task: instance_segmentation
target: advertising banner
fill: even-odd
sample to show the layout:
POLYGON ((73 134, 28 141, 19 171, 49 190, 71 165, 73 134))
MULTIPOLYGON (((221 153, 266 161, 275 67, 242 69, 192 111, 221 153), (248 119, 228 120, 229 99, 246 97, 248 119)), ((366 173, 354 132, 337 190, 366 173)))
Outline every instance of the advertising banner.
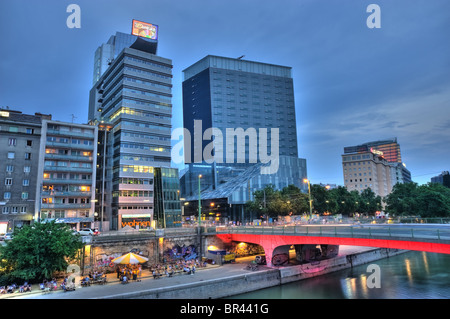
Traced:
POLYGON ((133 35, 154 40, 157 40, 158 36, 158 27, 159 26, 148 23, 142 22, 137 20, 133 20, 132 25, 132 33, 133 35))

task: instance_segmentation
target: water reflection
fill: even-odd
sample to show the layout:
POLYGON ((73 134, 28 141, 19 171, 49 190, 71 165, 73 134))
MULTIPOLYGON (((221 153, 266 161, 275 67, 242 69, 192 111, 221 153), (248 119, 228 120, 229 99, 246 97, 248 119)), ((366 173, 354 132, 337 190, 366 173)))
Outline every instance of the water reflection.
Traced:
POLYGON ((265 299, 377 299, 450 299, 450 255, 424 252, 409 252, 400 255, 372 262, 380 267, 381 273, 381 288, 368 288, 367 283, 371 278, 371 272, 367 272, 367 264, 325 275, 258 291, 240 295, 230 298, 265 299))

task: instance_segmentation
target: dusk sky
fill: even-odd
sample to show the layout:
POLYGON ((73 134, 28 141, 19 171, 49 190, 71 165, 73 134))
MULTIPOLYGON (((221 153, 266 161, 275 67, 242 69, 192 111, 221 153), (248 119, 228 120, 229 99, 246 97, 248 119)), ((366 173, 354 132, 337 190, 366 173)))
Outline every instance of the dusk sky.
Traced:
POLYGON ((158 55, 173 60, 173 128, 182 127, 182 70, 209 54, 235 58, 245 55, 244 59, 292 67, 295 100, 299 157, 307 159, 308 176, 312 184, 325 183, 344 185, 341 158, 344 147, 382 139, 397 137, 405 164, 411 172, 413 181, 421 184, 445 170, 450 170, 450 0, 389 1, 373 0, 294 0, 290 1, 246 0, 148 0, 144 1, 82 0, 0 0, 0 106, 32 114, 39 112, 52 115, 55 120, 66 121, 80 123, 87 123, 89 91, 92 86, 94 51, 116 32, 130 33, 132 18, 159 25, 158 55), (366 8, 371 2, 381 7, 381 29, 368 29, 366 8), (73 3, 81 7, 81 28, 68 29, 66 7, 73 3))

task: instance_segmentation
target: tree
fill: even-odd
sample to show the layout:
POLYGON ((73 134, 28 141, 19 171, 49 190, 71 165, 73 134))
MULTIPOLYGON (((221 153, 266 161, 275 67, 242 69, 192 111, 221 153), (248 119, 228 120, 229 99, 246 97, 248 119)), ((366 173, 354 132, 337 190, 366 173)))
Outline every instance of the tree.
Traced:
POLYGON ((424 218, 435 217, 450 217, 450 189, 440 184, 430 183, 426 185, 422 185, 417 188, 418 194, 416 200, 417 205, 416 208, 417 215, 418 215, 424 218))
POLYGON ((341 186, 337 186, 339 187, 333 189, 329 191, 330 195, 330 199, 336 203, 337 207, 334 213, 338 214, 347 215, 353 215, 356 209, 356 202, 359 202, 359 195, 358 191, 353 191, 349 192, 346 187, 341 186))
POLYGON ((394 185, 394 186, 390 194, 387 195, 384 200, 386 204, 385 210, 391 215, 406 216, 413 216, 418 215, 417 210, 418 203, 417 200, 419 194, 418 183, 398 183, 394 185))
POLYGON ((264 189, 255 191, 254 194, 254 200, 246 203, 247 209, 258 214, 260 216, 265 216, 275 218, 279 216, 284 216, 292 214, 301 214, 309 209, 308 199, 308 195, 302 193, 300 189, 294 185, 290 185, 284 188, 280 191, 275 189, 274 185, 267 185, 264 189))
POLYGON ((300 215, 309 210, 308 195, 301 192, 300 188, 299 188, 294 185, 289 185, 281 190, 281 195, 285 203, 287 203, 288 209, 288 214, 292 213, 292 214, 296 215, 300 215))
POLYGON ((68 225, 52 221, 47 223, 35 223, 32 225, 27 225, 20 229, 14 232, 14 239, 9 242, 6 246, 0 248, 1 263, 0 267, 4 270, 5 274, 11 278, 32 281, 39 281, 45 278, 50 278, 55 271, 66 271, 68 264, 67 260, 73 260, 76 256, 78 251, 83 245, 77 236, 73 235, 68 225))
POLYGON ((380 196, 375 194, 372 190, 371 188, 365 188, 359 195, 359 199, 358 212, 363 213, 374 216, 376 211, 377 211, 381 208, 382 200, 380 196))

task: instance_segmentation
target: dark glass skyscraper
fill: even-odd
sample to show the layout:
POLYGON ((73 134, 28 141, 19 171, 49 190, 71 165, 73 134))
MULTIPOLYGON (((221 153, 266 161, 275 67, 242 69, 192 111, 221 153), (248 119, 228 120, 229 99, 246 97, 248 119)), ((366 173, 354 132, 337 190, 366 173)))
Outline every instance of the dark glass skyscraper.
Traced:
MULTIPOLYGON (((184 70, 183 93, 183 118, 184 126, 191 134, 191 158, 185 158, 186 163, 198 162, 194 157, 202 151, 197 147, 202 146, 203 150, 209 141, 198 142, 194 140, 194 120, 202 120, 202 133, 209 128, 217 128, 222 132, 224 137, 227 128, 242 128, 243 130, 264 128, 268 128, 268 145, 270 150, 271 143, 269 131, 274 128, 279 129, 279 155, 298 157, 293 81, 290 67, 237 59, 209 55, 184 70)), ((224 158, 222 162, 226 162, 225 154, 228 152, 228 141, 224 145, 224 158)), ((246 145, 245 157, 247 164, 249 159, 248 146, 249 140, 246 145)), ((239 166, 236 159, 235 163, 227 162, 227 166, 239 166)))
POLYGON ((185 159, 188 169, 181 179, 182 196, 188 201, 194 201, 198 195, 199 175, 201 175, 200 188, 203 200, 221 199, 229 209, 214 215, 214 220, 244 220, 244 203, 251 199, 254 191, 263 188, 268 184, 272 184, 279 188, 293 184, 304 189, 302 179, 306 177, 306 160, 298 158, 297 138, 293 80, 290 67, 226 57, 208 55, 184 70, 183 91, 183 119, 185 131, 185 159), (263 174, 259 168, 254 166, 261 164, 264 151, 276 156, 279 166, 275 173, 263 174), (213 128, 222 133, 210 138, 207 131, 213 128), (230 130, 235 133, 230 140, 227 134, 230 130), (267 144, 267 150, 261 145, 264 140, 267 144), (238 137, 244 137, 241 145, 238 137), (214 151, 208 153, 208 147, 214 151))

